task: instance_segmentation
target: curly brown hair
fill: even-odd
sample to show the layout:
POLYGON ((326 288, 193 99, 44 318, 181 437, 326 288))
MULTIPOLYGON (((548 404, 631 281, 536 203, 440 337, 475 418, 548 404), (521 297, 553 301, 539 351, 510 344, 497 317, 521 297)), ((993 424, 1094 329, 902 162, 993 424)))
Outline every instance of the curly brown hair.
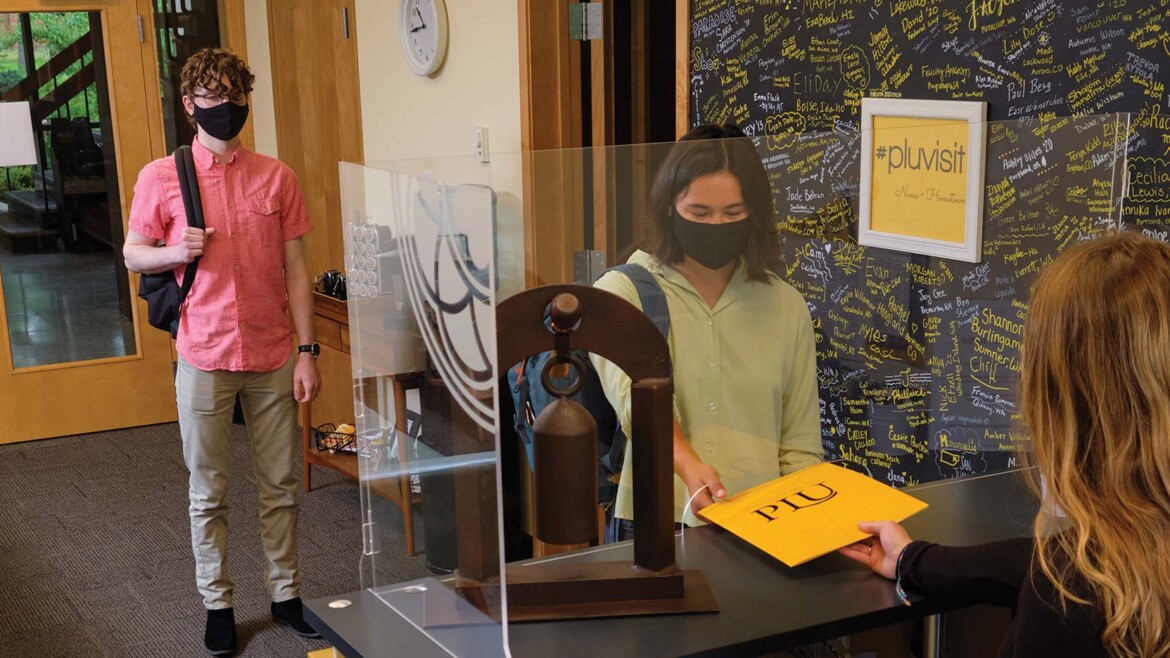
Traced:
MULTIPOLYGON (((180 90, 182 95, 191 96, 196 88, 201 87, 210 91, 218 91, 222 85, 222 80, 225 75, 232 90, 242 90, 246 93, 252 93, 255 77, 242 59, 228 49, 214 48, 202 48, 186 60, 180 75, 180 90)), ((189 116, 188 121, 194 121, 189 116)))

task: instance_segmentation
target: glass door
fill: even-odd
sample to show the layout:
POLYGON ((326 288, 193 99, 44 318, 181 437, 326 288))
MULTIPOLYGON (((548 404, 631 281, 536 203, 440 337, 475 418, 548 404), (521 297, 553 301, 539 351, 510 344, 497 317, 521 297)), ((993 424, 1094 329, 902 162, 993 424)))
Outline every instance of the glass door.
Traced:
POLYGON ((151 105, 139 29, 139 9, 134 2, 78 3, 41 0, 0 15, 0 140, 10 147, 22 143, 28 148, 0 148, 0 435, 0 443, 174 420, 173 383, 170 374, 171 349, 166 335, 138 323, 137 281, 126 269, 121 256, 129 199, 138 170, 162 150, 162 138, 147 127, 157 124, 158 101, 151 105))

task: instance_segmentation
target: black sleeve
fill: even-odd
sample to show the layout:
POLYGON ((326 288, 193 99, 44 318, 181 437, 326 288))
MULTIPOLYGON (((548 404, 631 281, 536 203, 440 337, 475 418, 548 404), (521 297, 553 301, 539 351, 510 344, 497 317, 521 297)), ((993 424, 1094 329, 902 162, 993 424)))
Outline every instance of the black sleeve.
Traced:
MULTIPOLYGON (((1053 585, 1033 563, 1034 543, 1030 537, 966 547, 949 547, 923 542, 914 542, 907 547, 901 566, 902 585, 907 592, 960 605, 983 603, 1015 608, 1013 621, 998 652, 1001 658, 1033 658, 1037 656, 1059 656, 1063 658, 1105 658, 1108 654, 1102 645, 1103 619, 1097 607, 1069 602, 1063 607, 1053 585)), ((1091 599, 1083 582, 1074 584, 1076 595, 1091 599)))
POLYGON ((950 547, 919 541, 911 542, 901 560, 900 572, 903 587, 907 592, 951 602, 966 604, 983 603, 1007 607, 1015 606, 1030 566, 1034 545, 1032 538, 1022 538, 967 547, 950 547))
MULTIPOLYGON (((1061 607, 1055 587, 1038 568, 1031 572, 1031 584, 1022 588, 1013 620, 999 652, 1000 657, 1027 658, 1038 656, 1059 656, 1063 658, 1105 658, 1109 655, 1102 643, 1104 627, 1103 617, 1096 607, 1070 602, 1061 607)), ((1083 585, 1075 588, 1078 595, 1083 595, 1083 585)))

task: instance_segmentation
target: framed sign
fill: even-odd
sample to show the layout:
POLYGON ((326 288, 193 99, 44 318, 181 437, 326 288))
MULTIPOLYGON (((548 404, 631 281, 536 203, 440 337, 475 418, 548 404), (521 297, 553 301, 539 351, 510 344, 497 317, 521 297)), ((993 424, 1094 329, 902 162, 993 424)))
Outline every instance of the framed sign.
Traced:
POLYGON ((982 102, 863 98, 861 106, 861 162, 858 242, 863 245, 972 262, 981 261, 982 217, 986 104, 982 102))

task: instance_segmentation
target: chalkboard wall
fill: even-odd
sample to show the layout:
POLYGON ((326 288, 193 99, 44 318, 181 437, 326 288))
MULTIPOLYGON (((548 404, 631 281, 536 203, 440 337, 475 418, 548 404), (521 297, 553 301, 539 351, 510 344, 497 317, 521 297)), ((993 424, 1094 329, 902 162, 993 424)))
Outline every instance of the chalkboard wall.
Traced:
POLYGON ((1016 465, 1015 447, 1026 446, 1017 406, 1018 349, 1030 286, 1040 268, 1071 243, 1118 226, 1166 239, 1170 218, 1170 50, 1170 1, 1024 2, 1016 0, 696 0, 691 6, 690 115, 692 124, 733 122, 754 137, 772 179, 785 253, 784 277, 806 296, 816 324, 823 438, 828 456, 860 466, 896 486, 998 470, 1016 465), (863 97, 982 100, 989 103, 983 262, 975 264, 910 255, 856 245, 860 102, 863 97))

